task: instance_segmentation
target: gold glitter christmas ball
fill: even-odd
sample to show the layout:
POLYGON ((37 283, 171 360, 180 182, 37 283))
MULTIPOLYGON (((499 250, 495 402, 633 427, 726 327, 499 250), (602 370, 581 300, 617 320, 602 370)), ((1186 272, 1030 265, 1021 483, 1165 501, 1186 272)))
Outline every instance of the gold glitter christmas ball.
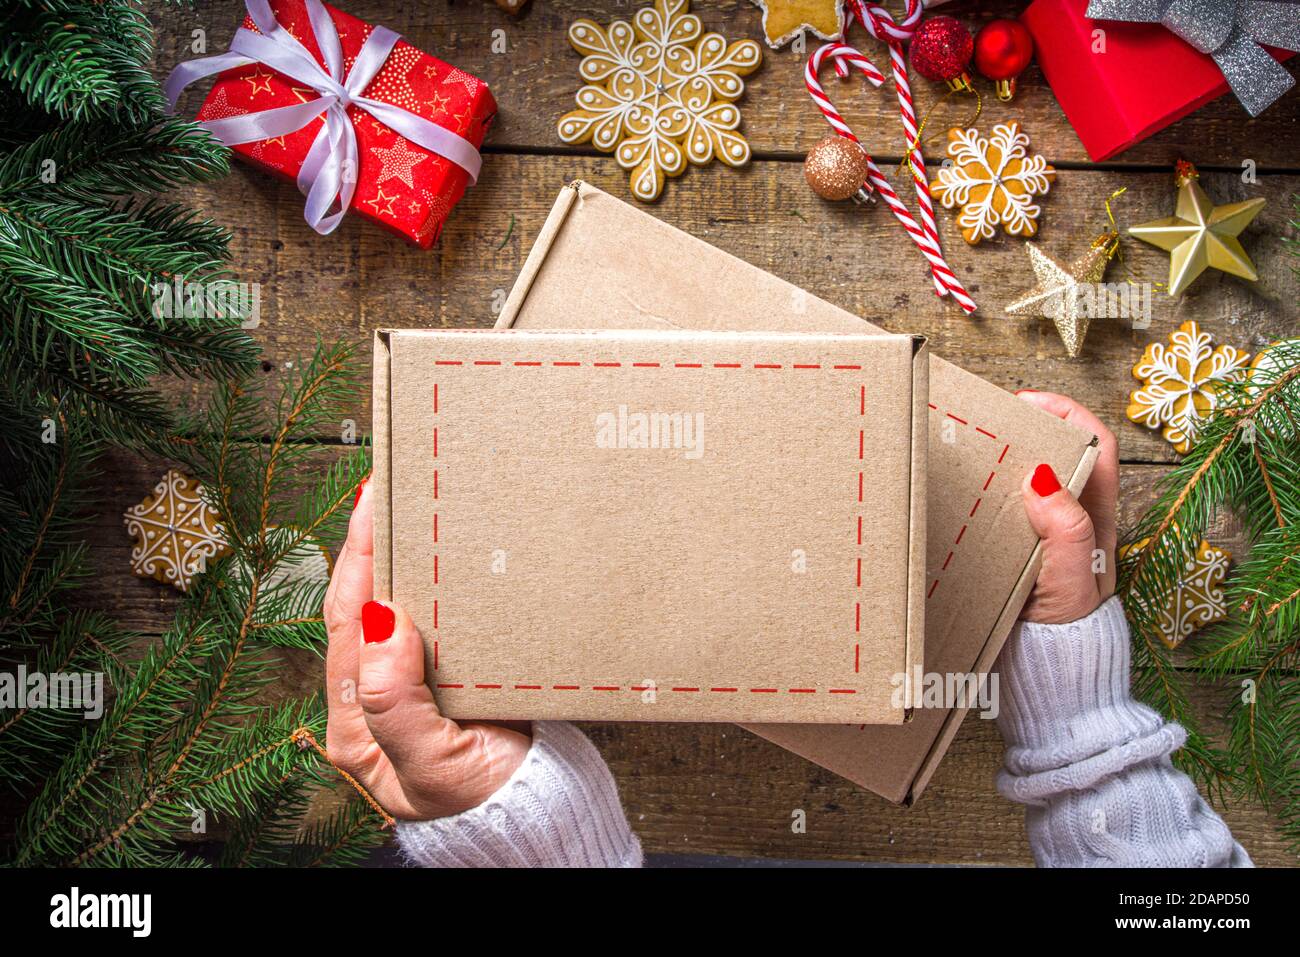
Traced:
POLYGON ((807 154, 804 171, 807 182, 818 195, 829 200, 843 200, 853 196, 867 179, 869 158, 863 149, 855 142, 839 135, 832 134, 815 145, 807 154))

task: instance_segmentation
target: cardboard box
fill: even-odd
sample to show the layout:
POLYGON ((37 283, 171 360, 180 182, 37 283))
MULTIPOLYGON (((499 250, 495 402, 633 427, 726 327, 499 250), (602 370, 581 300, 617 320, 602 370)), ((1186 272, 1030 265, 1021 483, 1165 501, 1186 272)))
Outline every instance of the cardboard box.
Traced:
POLYGON ((377 494, 376 595, 391 597, 410 613, 427 641, 427 674, 443 713, 456 718, 902 723, 911 687, 900 679, 922 660, 928 355, 919 337, 865 334, 644 331, 504 332, 388 329, 375 336, 375 490, 377 494))
MULTIPOLYGON (((1095 438, 947 362, 932 356, 929 371, 925 634, 924 673, 984 675, 990 669, 1038 574, 1038 542, 1024 516, 1020 493, 1021 479, 1039 463, 1048 462, 1073 492, 1081 490, 1096 457, 1095 438)), ((668 225, 585 183, 563 188, 500 315, 497 327, 524 330, 584 326, 607 329, 656 327, 710 330, 769 330, 858 333, 882 331, 862 319, 668 225)), ((757 724, 749 729, 891 800, 904 801, 919 797, 968 709, 916 707, 909 722, 898 727, 757 724)))

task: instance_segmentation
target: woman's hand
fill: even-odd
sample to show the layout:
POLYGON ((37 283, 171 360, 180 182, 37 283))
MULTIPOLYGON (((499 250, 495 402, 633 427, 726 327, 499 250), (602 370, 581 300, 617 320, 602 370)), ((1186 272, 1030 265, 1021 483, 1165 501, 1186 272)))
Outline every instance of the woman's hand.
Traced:
POLYGON ((1041 465, 1023 481, 1022 494, 1029 522, 1043 542, 1042 565, 1037 581, 1020 615, 1021 619, 1044 624, 1061 624, 1075 621, 1091 613, 1116 591, 1115 551, 1117 538, 1116 510, 1119 487, 1118 445, 1113 434, 1087 409, 1064 395, 1026 390, 1017 393, 1018 397, 1097 435, 1101 452, 1078 501, 1062 486, 1049 465, 1041 465))
POLYGON ((372 495, 363 482, 350 521, 348 537, 338 557, 324 604, 324 617, 329 637, 326 671, 328 710, 327 749, 332 760, 356 778, 395 818, 425 820, 454 814, 481 804, 511 778, 531 746, 530 736, 517 730, 478 722, 460 725, 440 715, 424 675, 424 646, 419 632, 404 611, 391 603, 372 601, 372 495))

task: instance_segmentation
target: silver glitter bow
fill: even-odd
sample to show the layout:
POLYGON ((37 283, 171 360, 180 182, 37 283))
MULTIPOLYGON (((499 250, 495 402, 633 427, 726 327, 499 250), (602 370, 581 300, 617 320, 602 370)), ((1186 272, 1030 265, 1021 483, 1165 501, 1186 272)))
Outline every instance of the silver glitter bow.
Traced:
POLYGON ((1292 51, 1300 51, 1300 3, 1295 0, 1124 0, 1091 0, 1085 15, 1091 19, 1160 23, 1200 51, 1212 56, 1235 94, 1251 116, 1257 116, 1296 83, 1291 74, 1258 44, 1264 44, 1292 51))

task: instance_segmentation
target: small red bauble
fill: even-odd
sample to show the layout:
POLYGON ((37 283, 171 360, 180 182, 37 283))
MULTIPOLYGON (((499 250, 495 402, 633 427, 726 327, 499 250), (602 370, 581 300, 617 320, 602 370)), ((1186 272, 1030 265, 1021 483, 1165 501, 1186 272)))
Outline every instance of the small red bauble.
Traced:
POLYGON ((1011 100, 1014 94, 1016 77, 1027 67, 1033 55, 1033 41, 1027 28, 1017 20, 999 19, 987 23, 977 34, 974 41, 974 55, 976 67, 982 75, 995 82, 997 97, 1002 100, 1011 100))
POLYGON ((970 79, 967 69, 974 51, 974 41, 968 29, 953 17, 940 15, 927 18, 916 31, 911 44, 911 64, 923 77, 936 82, 945 82, 954 90, 971 90, 970 79))

